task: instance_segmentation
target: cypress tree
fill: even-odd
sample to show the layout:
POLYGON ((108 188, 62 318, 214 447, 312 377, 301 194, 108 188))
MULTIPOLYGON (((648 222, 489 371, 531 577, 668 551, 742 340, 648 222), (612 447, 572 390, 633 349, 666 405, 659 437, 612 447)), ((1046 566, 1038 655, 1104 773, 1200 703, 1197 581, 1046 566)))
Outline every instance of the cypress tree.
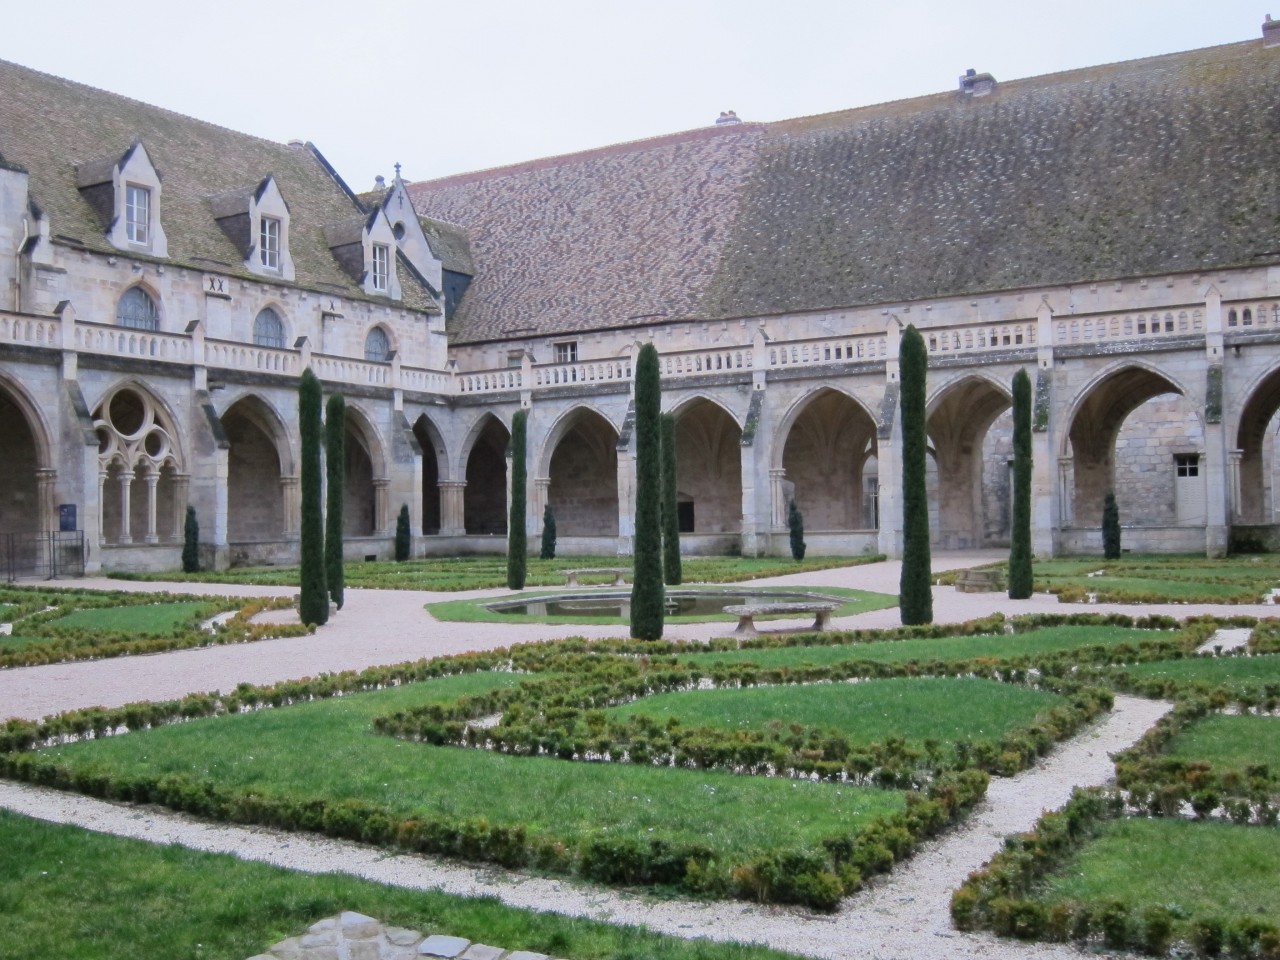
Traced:
POLYGON ((302 374, 299 389, 299 406, 301 449, 301 523, 300 527, 301 583, 299 613, 303 624, 321 625, 327 622, 329 601, 325 578, 324 537, 321 485, 321 385, 308 367, 302 374))
POLYGON ((518 590, 524 588, 527 568, 527 551, 526 458, 527 410, 521 409, 513 417, 510 440, 512 457, 511 498, 508 527, 507 588, 518 590))
POLYGON ((797 562, 803 560, 806 552, 807 546, 804 540, 804 533, 803 516, 793 498, 788 504, 787 522, 789 530, 790 550, 793 557, 797 562))
POLYGON ((1013 379, 1013 438, 1014 458, 1013 469, 1011 545, 1009 565, 1008 596, 1012 599, 1025 599, 1031 597, 1033 588, 1031 537, 1031 490, 1032 468, 1031 407, 1031 382, 1025 370, 1019 369, 1013 379))
POLYGON ((649 342, 640 348, 635 369, 636 497, 633 586, 631 596, 631 636, 636 639, 655 640, 662 637, 664 614, 664 592, 661 547, 660 489, 661 485, 660 382, 658 355, 655 347, 649 342))
POLYGON ((1105 496, 1102 524, 1102 530, 1104 553, 1104 559, 1119 559, 1121 555, 1121 533, 1117 502, 1113 491, 1109 491, 1105 496))
POLYGON ((396 562, 404 562, 410 558, 411 548, 411 519, 408 505, 403 503, 398 515, 394 546, 396 562))
POLYGON ((557 537, 555 515, 549 502, 544 508, 543 523, 540 550, 540 559, 545 560, 554 559, 556 554, 556 545, 557 537))
POLYGON ((343 548, 344 528, 345 468, 345 401, 342 395, 336 393, 327 400, 325 426, 327 497, 327 510, 325 518, 325 567, 326 583, 329 596, 338 609, 343 608, 345 580, 343 548))
POLYGON ((199 527, 195 507, 189 504, 186 509, 184 528, 184 545, 182 553, 182 568, 184 572, 190 573, 198 572, 200 568, 199 557, 199 527))
POLYGON ((930 536, 926 479, 926 429, 925 386, 927 367, 927 355, 923 338, 912 324, 902 334, 900 349, 901 408, 904 550, 900 583, 900 615, 904 626, 932 623, 930 536))
POLYGON ((660 419, 661 431, 661 444, 662 494, 661 513, 663 544, 663 569, 665 584, 678 586, 682 581, 682 573, 677 505, 677 471, 675 441, 675 417, 670 414, 663 414, 660 419))

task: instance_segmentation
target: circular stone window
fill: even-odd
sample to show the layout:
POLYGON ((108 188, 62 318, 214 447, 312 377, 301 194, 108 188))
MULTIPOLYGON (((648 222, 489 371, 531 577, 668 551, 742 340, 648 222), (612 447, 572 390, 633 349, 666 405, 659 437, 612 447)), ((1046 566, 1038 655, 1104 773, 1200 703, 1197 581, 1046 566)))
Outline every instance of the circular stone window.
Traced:
POLYGON ((145 401, 135 391, 123 390, 111 398, 108 409, 108 419, 110 423, 121 436, 131 438, 139 434, 150 419, 145 401))

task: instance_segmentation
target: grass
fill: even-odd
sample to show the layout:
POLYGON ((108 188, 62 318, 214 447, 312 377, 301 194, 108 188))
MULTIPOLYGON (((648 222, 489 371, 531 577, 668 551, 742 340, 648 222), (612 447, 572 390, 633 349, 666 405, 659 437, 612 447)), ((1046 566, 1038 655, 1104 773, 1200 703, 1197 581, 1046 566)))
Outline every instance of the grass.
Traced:
POLYGON ((663 720, 674 717, 685 727, 709 726, 759 729, 776 722, 840 730, 856 743, 867 744, 899 736, 916 745, 930 739, 953 744, 956 740, 995 739, 1012 730, 1030 724, 1037 714, 1064 702, 1060 696, 994 681, 969 678, 913 678, 874 680, 852 684, 823 684, 678 692, 651 696, 613 710, 623 716, 644 714, 663 720))
MULTIPOLYGON (((569 626, 590 624, 611 625, 623 625, 629 622, 626 618, 602 616, 542 616, 503 614, 489 610, 488 604, 510 600, 535 600, 541 597, 557 595, 564 591, 535 591, 481 599, 444 601, 427 605, 428 610, 437 620, 452 621, 510 623, 540 623, 569 626)), ((811 593, 845 601, 832 615, 847 616, 897 606, 897 596, 833 587, 809 588, 775 588, 754 588, 753 592, 794 594, 798 592, 811 593)), ((714 621, 735 622, 737 618, 728 614, 707 614, 686 616, 666 616, 666 623, 681 623, 714 621)), ((675 589, 697 592, 697 588, 680 587, 675 589)), ((778 619, 771 617, 760 617, 759 620, 778 619)), ((630 587, 618 589, 629 591, 630 587)))
POLYGON ((753 663, 766 668, 808 665, 821 666, 857 660, 891 663, 971 660, 977 658, 1006 659, 1080 649, 1093 646, 1112 646, 1124 643, 1136 644, 1172 636, 1171 632, 1101 626, 1054 626, 1020 634, 895 640, 834 645, 760 648, 681 656, 680 660, 702 666, 753 663))
POLYGON ((1190 822, 1175 818, 1146 819, 1124 818, 1103 824, 1101 835, 1047 880, 1039 899, 1051 903, 1067 900, 1094 901, 1120 899, 1133 904, 1175 907, 1192 914, 1228 917, 1261 917, 1280 922, 1280 887, 1274 880, 1280 873, 1280 830, 1212 822, 1190 822))
POLYGON ((161 846, 45 823, 0 810, 0 956, 28 960, 59 960, 72 954, 81 960, 167 960, 198 957, 202 960, 245 960, 287 937, 299 935, 315 921, 348 909, 428 934, 455 935, 486 943, 583 960, 777 960, 789 955, 759 947, 681 940, 626 926, 515 909, 490 898, 465 898, 432 891, 398 889, 337 873, 308 874, 174 846, 161 846))
POLYGON ((1066 558, 1038 561, 1034 565, 1035 590, 1058 593, 1064 599, 1082 600, 1089 593, 1096 593, 1100 602, 1186 602, 1259 603, 1271 588, 1280 584, 1280 557, 1238 556, 1212 560, 1200 556, 1132 555, 1111 562, 1100 558, 1066 558), (1087 576, 1100 571, 1100 576, 1087 576))
POLYGON ((615 764, 572 763, 553 759, 518 757, 452 747, 431 747, 371 733, 374 716, 519 682, 512 674, 468 674, 371 693, 278 709, 198 721, 43 751, 78 769, 137 775, 183 774, 265 794, 366 800, 403 816, 483 817, 498 825, 526 824, 529 833, 576 844, 598 835, 708 843, 722 854, 734 856, 778 846, 818 843, 822 838, 903 808, 903 796, 895 792, 835 785, 615 764))
POLYGON ((1280 683, 1280 654, 1257 656, 1201 657, 1136 664, 1125 667, 1125 672, 1136 679, 1167 679, 1183 684, 1201 684, 1236 691, 1280 683))
MULTIPOLYGON (((456 558, 433 558, 403 562, 349 563, 345 569, 347 587, 439 591, 460 591, 506 587, 506 561, 504 556, 477 556, 456 558)), ((879 556, 859 557, 817 557, 798 562, 786 558, 684 557, 682 563, 685 583, 723 583, 857 565, 884 559, 879 556)), ((191 574, 109 572, 110 577, 135 580, 298 586, 298 567, 246 567, 232 570, 191 574)), ((529 558, 526 584, 530 587, 565 586, 564 570, 597 567, 630 567, 630 558, 614 556, 562 557, 544 561, 535 556, 529 558)), ((612 576, 582 579, 585 584, 611 582, 612 576)))
POLYGON ((1180 759, 1211 762, 1215 768, 1241 770, 1253 764, 1265 764, 1280 772, 1280 718, 1267 716, 1211 714, 1196 721, 1172 739, 1166 751, 1169 756, 1180 759))
POLYGON ((162 634, 196 624, 209 602, 203 601, 160 603, 99 609, 85 609, 73 610, 65 616, 47 622, 45 626, 55 629, 79 629, 98 632, 122 631, 137 634, 162 634))

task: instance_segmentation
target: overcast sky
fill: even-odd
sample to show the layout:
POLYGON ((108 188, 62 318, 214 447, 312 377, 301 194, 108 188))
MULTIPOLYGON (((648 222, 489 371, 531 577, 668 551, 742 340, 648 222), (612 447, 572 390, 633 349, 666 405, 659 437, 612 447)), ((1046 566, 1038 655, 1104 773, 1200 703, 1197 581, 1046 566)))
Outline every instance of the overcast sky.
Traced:
POLYGON ((1260 37, 1267 0, 1058 0, 978 0, 939 2, 804 0, 464 0, 220 0, 205 3, 176 0, 62 0, 5 5, 0 57, 272 140, 313 141, 354 189, 363 190, 401 161, 406 179, 422 180, 703 126, 730 108, 745 120, 778 120, 953 89, 969 66, 1004 80, 1260 37))

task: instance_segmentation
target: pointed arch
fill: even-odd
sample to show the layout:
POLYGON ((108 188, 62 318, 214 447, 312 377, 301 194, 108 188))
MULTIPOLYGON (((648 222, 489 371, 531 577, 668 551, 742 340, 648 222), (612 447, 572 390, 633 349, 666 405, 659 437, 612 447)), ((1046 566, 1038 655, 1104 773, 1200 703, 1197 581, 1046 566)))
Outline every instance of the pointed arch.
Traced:
POLYGON ((378 490, 387 476, 387 463, 384 447, 377 427, 365 412, 357 405, 350 403, 345 406, 344 475, 343 521, 345 534, 352 537, 373 536, 382 528, 385 522, 378 500, 378 490))
POLYGON ((844 531, 865 529, 867 486, 863 470, 877 441, 876 422, 861 402, 848 393, 829 385, 808 392, 794 403, 781 420, 773 452, 775 468, 784 470, 781 493, 783 502, 794 499, 804 514, 806 529, 816 531, 844 531))
POLYGON ((1239 496, 1234 519, 1247 524, 1273 523, 1275 514, 1276 474, 1274 467, 1277 447, 1277 414, 1280 410, 1280 368, 1273 368, 1256 377, 1242 393, 1245 398, 1234 431, 1235 447, 1239 452, 1239 477, 1235 486, 1239 496))
POLYGON ((284 421, 269 401, 257 394, 245 393, 234 400, 219 417, 228 442, 227 509, 228 538, 233 542, 279 538, 292 530, 292 524, 287 514, 287 494, 285 478, 294 476, 292 445, 284 421))
POLYGON ((724 405, 710 398, 699 395, 681 402, 674 410, 675 423, 677 482, 677 508, 681 533, 740 533, 742 529, 742 429, 738 421, 724 405))
POLYGON ((506 452, 510 439, 510 429, 491 412, 486 412, 474 422, 467 438, 465 469, 463 473, 466 483, 463 493, 463 523, 466 534, 506 535, 507 527, 507 461, 506 452))
POLYGON ((425 411, 415 419, 412 429, 421 451, 422 475, 421 533, 425 535, 439 534, 442 526, 442 502, 440 482, 451 479, 448 449, 443 435, 431 417, 425 411))
POLYGON ((0 467, 0 533, 36 533, 55 528, 50 484, 42 484, 41 477, 52 480, 52 452, 49 442, 49 433, 38 408, 24 389, 6 376, 0 375, 0 450, 3 454, 3 463, 0 467))
POLYGON ((616 536, 618 532, 618 431, 612 422, 595 408, 586 404, 576 406, 567 411, 554 423, 544 445, 545 471, 539 475, 548 478, 547 499, 557 519, 557 532, 563 536, 616 536))

